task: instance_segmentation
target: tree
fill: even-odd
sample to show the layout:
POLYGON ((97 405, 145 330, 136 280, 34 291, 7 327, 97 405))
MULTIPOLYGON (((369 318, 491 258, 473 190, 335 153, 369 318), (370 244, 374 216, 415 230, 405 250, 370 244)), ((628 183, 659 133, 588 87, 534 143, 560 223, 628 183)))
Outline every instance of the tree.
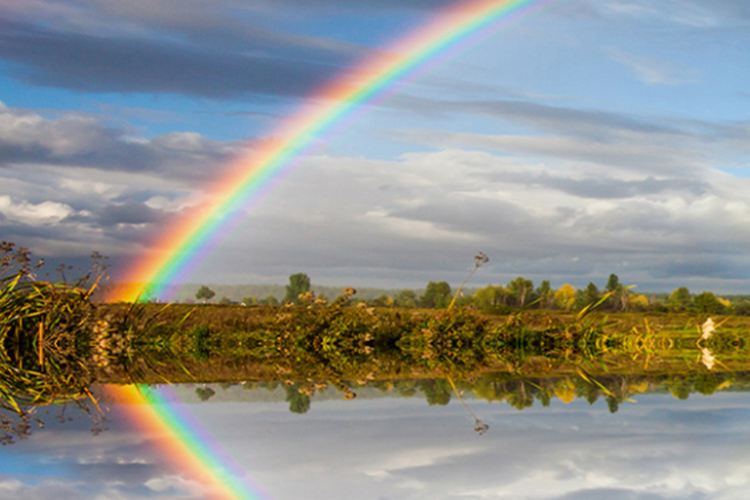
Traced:
POLYGON ((576 308, 581 309, 590 305, 592 306, 598 302, 601 297, 598 287, 592 282, 590 282, 585 289, 576 291, 576 308))
POLYGON ((444 379, 429 379, 420 384, 423 392, 429 405, 447 405, 450 401, 452 394, 452 389, 448 382, 444 379))
POLYGON ((383 294, 378 297, 370 301, 370 305, 374 307, 392 307, 394 304, 394 299, 384 294, 383 294))
POLYGON ((297 273, 289 276, 290 283, 286 287, 286 294, 285 301, 297 304, 300 303, 299 296, 309 291, 310 289, 310 279, 305 273, 297 273))
POLYGON ((289 409, 292 413, 302 414, 306 413, 310 408, 311 404, 310 397, 306 394, 300 391, 301 387, 300 384, 293 384, 291 385, 285 386, 286 400, 290 404, 289 409))
POLYGON ((544 308, 549 308, 554 305, 553 292, 551 288, 549 280, 543 280, 539 287, 534 291, 539 300, 539 307, 544 308))
POLYGON ((499 308, 506 305, 507 294, 502 285, 492 286, 494 285, 487 285, 489 286, 477 290, 472 297, 474 303, 479 309, 484 310, 498 309, 499 308))
POLYGON ((570 284, 563 284, 554 294, 554 299, 557 305, 561 308, 566 310, 570 310, 574 308, 576 297, 576 289, 570 284))
POLYGON ((208 299, 209 301, 215 296, 215 292, 206 286, 201 286, 195 295, 196 299, 201 300, 204 304, 208 299))
POLYGON ((447 307, 451 300, 451 292, 450 285, 446 282, 434 282, 430 281, 426 287, 425 294, 420 299, 420 303, 421 307, 430 308, 443 308, 447 307))
POLYGON ((605 292, 609 294, 604 304, 604 307, 617 311, 624 311, 628 309, 632 294, 627 287, 621 284, 617 275, 615 274, 610 274, 608 281, 605 287, 605 292))
POLYGON ((648 297, 642 294, 638 294, 633 296, 629 301, 630 307, 636 310, 640 311, 644 311, 649 309, 650 303, 648 297))
POLYGON ((396 307, 411 308, 416 307, 417 301, 417 297, 416 293, 412 290, 405 289, 399 292, 394 299, 394 304, 396 307))
POLYGON ((724 311, 725 307, 712 292, 703 292, 695 297, 693 301, 697 311, 703 313, 711 313, 718 314, 724 311))
POLYGON ((683 286, 673 291, 668 298, 668 302, 672 309, 678 311, 683 311, 689 308, 692 302, 692 298, 688 288, 683 286))
POLYGON ((611 292, 616 292, 623 288, 621 284, 620 284, 618 276, 615 274, 610 274, 607 284, 604 291, 611 292))
POLYGON ((206 401, 216 394, 215 393, 215 392, 212 388, 203 386, 205 387, 199 387, 194 390, 201 401, 206 401))
POLYGON ((520 276, 508 283, 507 289, 513 300, 515 306, 523 308, 533 291, 533 281, 525 279, 520 276))

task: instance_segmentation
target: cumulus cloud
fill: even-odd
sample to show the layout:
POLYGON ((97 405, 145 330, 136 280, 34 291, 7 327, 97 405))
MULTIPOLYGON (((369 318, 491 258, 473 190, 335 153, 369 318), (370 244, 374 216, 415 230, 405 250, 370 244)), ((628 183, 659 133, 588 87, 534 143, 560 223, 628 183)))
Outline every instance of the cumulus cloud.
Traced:
POLYGON ((217 252, 217 262, 238 258, 250 268, 261 267, 282 276, 287 262, 294 261, 311 273, 332 276, 331 282, 357 272, 370 278, 394 282, 399 278, 416 286, 435 275, 434 269, 441 268, 445 279, 461 281, 466 267, 460 264, 480 248, 491 256, 491 264, 482 269, 485 282, 504 282, 520 274, 535 279, 571 280, 581 286, 598 273, 618 272, 626 279, 647 286, 661 281, 660 289, 700 275, 700 265, 677 266, 678 258, 685 258, 685 248, 690 248, 695 264, 702 262, 708 276, 717 276, 716 265, 726 278, 731 267, 741 274, 749 265, 737 251, 750 241, 750 232, 736 224, 750 208, 742 194, 746 182, 718 172, 686 171, 657 177, 652 173, 604 169, 577 162, 548 162, 505 158, 490 153, 457 149, 430 153, 404 155, 398 162, 358 160, 323 156, 310 160, 274 192, 270 202, 254 209, 251 217, 226 238, 217 252), (263 234, 263 239, 248 241, 241 234, 263 234), (310 200, 305 193, 315 184, 317 196, 310 200), (695 228, 708 228, 698 236, 695 228))
POLYGON ((3 215, 5 220, 25 223, 32 225, 44 225, 58 222, 70 216, 74 212, 72 208, 63 204, 48 201, 36 204, 23 201, 19 202, 15 202, 11 197, 7 196, 0 196, 0 211, 3 215))
POLYGON ((192 132, 162 134, 152 138, 144 138, 131 131, 109 125, 97 115, 66 112, 47 115, 40 112, 1 105, 0 111, 0 217, 3 222, 3 239, 22 241, 46 258, 52 255, 87 256, 94 250, 113 256, 136 251, 142 241, 147 241, 162 221, 201 203, 200 194, 207 179, 211 178, 240 152, 248 150, 244 144, 211 140, 192 132))
POLYGON ((56 165, 131 172, 145 172, 167 176, 198 179, 206 176, 211 167, 225 163, 238 152, 238 145, 211 140, 191 132, 163 134, 152 139, 144 139, 121 128, 109 126, 99 117, 66 112, 59 117, 47 118, 33 111, 5 107, 0 110, 0 168, 29 164, 56 165))

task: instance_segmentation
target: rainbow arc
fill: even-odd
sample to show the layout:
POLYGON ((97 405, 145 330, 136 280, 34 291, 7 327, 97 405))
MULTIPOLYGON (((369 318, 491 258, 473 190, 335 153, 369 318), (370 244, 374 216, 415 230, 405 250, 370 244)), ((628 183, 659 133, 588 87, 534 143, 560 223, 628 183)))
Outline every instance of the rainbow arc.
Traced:
MULTIPOLYGON (((145 298, 165 298, 165 292, 176 277, 187 274, 220 238, 221 229, 227 227, 239 211, 257 198, 293 166, 293 160, 310 151, 330 130, 362 105, 382 95, 427 62, 492 27, 502 25, 557 0, 478 0, 471 2, 457 0, 454 5, 440 12, 432 21, 394 44, 389 51, 363 63, 311 96, 310 101, 317 104, 305 108, 284 122, 271 136, 279 139, 267 141, 235 165, 206 192, 207 202, 197 210, 172 222, 144 255, 134 261, 121 276, 129 285, 117 289, 108 300, 132 302, 145 298)), ((248 480, 248 473, 237 469, 188 413, 182 413, 158 391, 142 386, 121 386, 110 389, 117 398, 126 403, 122 407, 129 421, 146 432, 162 436, 159 447, 164 456, 171 460, 176 472, 202 485, 204 497, 211 500, 258 500, 263 498, 248 480)))
POLYGON ((220 237, 221 229, 227 227, 240 209, 256 199, 291 167, 292 161, 310 150, 334 126, 362 105, 383 94, 430 60, 491 27, 541 8, 555 0, 480 0, 471 2, 459 1, 439 13, 432 22, 401 39, 386 52, 364 62, 309 97, 316 104, 305 108, 282 124, 271 136, 280 138, 265 143, 235 165, 206 192, 206 203, 186 216, 173 221, 143 255, 135 260, 120 276, 120 280, 129 284, 116 290, 108 300, 134 302, 140 299, 157 298, 168 299, 164 293, 177 276, 184 276, 205 256, 220 237))

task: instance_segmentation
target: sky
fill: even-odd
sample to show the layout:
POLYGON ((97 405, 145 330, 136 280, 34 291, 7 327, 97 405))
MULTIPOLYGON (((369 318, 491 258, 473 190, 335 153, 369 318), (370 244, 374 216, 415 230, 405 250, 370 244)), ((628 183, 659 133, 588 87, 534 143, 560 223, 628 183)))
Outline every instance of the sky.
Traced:
MULTIPOLYGON (((750 6, 735 0, 557 0, 494 27, 434 59, 317 140, 316 147, 294 160, 261 196, 246 201, 234 225, 211 240, 210 251, 200 263, 174 278, 181 283, 286 283, 291 273, 306 272, 314 284, 333 286, 422 287, 429 281, 461 282, 472 268, 474 254, 483 250, 491 260, 474 278, 474 286, 505 283, 516 277, 584 287, 591 280, 603 288, 611 272, 640 291, 669 291, 680 286, 723 293, 750 292, 750 205, 749 188, 750 90, 746 50, 750 42, 750 6)), ((452 1, 440 0, 4 0, 0 8, 0 238, 30 248, 40 258, 82 266, 94 250, 109 257, 114 280, 133 262, 151 255, 153 241, 181 216, 202 209, 210 185, 276 135, 283 123, 308 108, 330 104, 311 97, 361 61, 390 52, 399 40, 427 23, 452 1)))
MULTIPOLYGON (((591 406, 582 398, 566 405, 554 398, 547 409, 538 405, 519 411, 504 402, 467 401, 470 407, 490 428, 482 437, 475 434, 470 414, 455 400, 446 406, 428 406, 421 395, 408 399, 314 401, 309 412, 301 415, 288 412, 288 403, 215 402, 196 403, 194 396, 185 407, 230 460, 246 473, 257 500, 357 498, 364 500, 400 499, 472 500, 505 499, 546 500, 688 500, 738 500, 746 498, 749 478, 748 403, 744 393, 719 393, 708 397, 693 395, 685 402, 668 395, 639 395, 635 403, 621 403, 618 413, 610 414, 603 399, 591 406)), ((156 443, 165 437, 148 433, 133 435, 119 417, 117 404, 111 407, 109 430, 92 437, 83 421, 49 426, 32 434, 31 438, 4 448, 0 458, 0 495, 37 500, 71 500, 83 498, 98 500, 197 500, 207 498, 203 486, 172 466, 169 456, 158 453, 156 443)))

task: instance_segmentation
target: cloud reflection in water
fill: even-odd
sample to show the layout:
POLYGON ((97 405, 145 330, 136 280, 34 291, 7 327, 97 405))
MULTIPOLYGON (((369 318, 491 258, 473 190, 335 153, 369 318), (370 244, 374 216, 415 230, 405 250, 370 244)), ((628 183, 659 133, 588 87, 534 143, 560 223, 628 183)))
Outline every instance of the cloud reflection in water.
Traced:
MULTIPOLYGON (((590 407, 583 399, 566 405, 555 399, 549 408, 534 407, 520 412, 504 404, 469 401, 477 414, 491 426, 483 437, 473 432, 471 418, 457 400, 446 406, 427 406, 422 399, 359 399, 352 401, 315 401, 310 411, 302 416, 290 413, 285 402, 229 402, 233 388, 217 401, 189 403, 194 414, 264 491, 266 497, 275 500, 298 499, 487 499, 580 500, 605 498, 619 500, 698 499, 745 499, 750 474, 750 406, 744 393, 725 393, 707 397, 696 395, 684 402, 667 395, 641 395, 635 404, 624 404, 617 414, 610 414, 603 400, 590 407)), ((155 456, 151 442, 159 436, 132 436, 118 418, 115 404, 110 432, 91 437, 81 422, 58 426, 4 450, 0 458, 0 496, 32 499, 164 499, 199 500, 200 487, 170 468, 168 457, 155 456)))

